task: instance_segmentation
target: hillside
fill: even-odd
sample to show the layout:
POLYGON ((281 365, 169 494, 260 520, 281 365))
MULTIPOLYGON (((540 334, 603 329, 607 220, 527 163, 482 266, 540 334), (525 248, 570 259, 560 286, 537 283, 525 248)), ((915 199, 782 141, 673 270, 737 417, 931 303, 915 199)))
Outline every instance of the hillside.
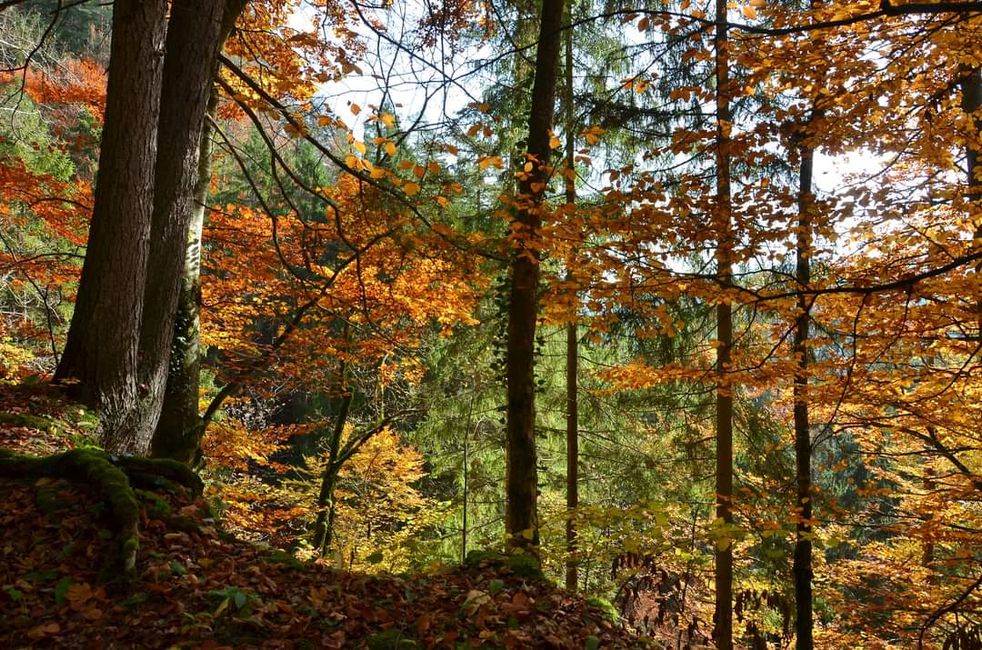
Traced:
MULTIPOLYGON (((139 545, 134 578, 126 581, 113 562, 115 525, 103 494, 84 481, 48 477, 0 478, 5 504, 0 520, 0 647, 198 647, 341 648, 490 647, 615 648, 644 647, 648 645, 612 622, 607 612, 565 591, 490 556, 465 567, 441 567, 423 575, 378 577, 335 571, 315 563, 303 563, 284 552, 240 541, 223 532, 202 498, 164 478, 155 490, 137 489, 139 545)), ((72 408, 42 390, 13 391, 8 388, 0 399, 0 448, 52 453, 85 439, 84 430, 71 420, 72 408)))

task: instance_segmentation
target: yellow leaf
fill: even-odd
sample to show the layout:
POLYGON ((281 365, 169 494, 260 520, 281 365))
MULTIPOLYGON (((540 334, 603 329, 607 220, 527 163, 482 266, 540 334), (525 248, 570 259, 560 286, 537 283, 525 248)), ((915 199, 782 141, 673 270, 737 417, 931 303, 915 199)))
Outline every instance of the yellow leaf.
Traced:
POLYGON ((549 145, 551 149, 556 149, 560 147, 562 143, 560 139, 554 135, 550 138, 549 145))
POLYGON ((413 182, 407 182, 403 187, 403 189, 407 195, 412 196, 419 193, 420 187, 417 183, 413 182))
POLYGON ((387 142, 385 145, 384 150, 388 155, 392 156, 396 154, 397 150, 395 143, 391 142, 387 142))
POLYGON ((359 153, 364 154, 366 153, 366 146, 363 142, 357 141, 356 140, 353 144, 354 147, 359 153))
POLYGON ((357 104, 351 104, 350 106, 350 110, 352 114, 357 115, 361 112, 361 107, 357 104))
POLYGON ((380 118, 384 125, 388 128, 393 128, 395 125, 395 120, 393 115, 388 113, 383 113, 380 118))
POLYGON ((745 18, 750 19, 756 19, 757 15, 756 9, 752 6, 743 6, 742 9, 742 13, 745 18))
POLYGON ((436 161, 430 161, 426 164, 428 169, 431 174, 436 174, 440 172, 440 166, 436 161))

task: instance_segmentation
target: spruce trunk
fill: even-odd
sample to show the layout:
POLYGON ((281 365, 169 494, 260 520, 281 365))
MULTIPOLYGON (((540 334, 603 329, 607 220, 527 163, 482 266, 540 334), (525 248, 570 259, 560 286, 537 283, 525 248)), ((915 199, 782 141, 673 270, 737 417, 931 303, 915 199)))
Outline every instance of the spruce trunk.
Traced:
MULTIPOLYGON (((717 332, 716 389, 716 517, 722 528, 715 552, 715 592, 714 639, 718 650, 730 650, 733 646, 732 609, 733 589, 732 499, 733 493, 733 393, 729 370, 732 343, 732 308, 728 297, 723 295, 716 309, 717 332)), ((727 6, 725 0, 716 0, 715 62, 716 72, 716 204, 715 226, 717 234, 717 279, 722 292, 732 283, 732 258, 733 240, 731 210, 730 167, 730 136, 729 73, 727 33, 727 6)))
POLYGON ((517 548, 532 549, 538 545, 537 488, 534 394, 534 353, 537 318, 541 229, 544 194, 550 172, 550 135, 553 119, 564 0, 543 0, 529 123, 528 153, 525 170, 520 175, 512 229, 516 240, 512 262, 506 359, 507 393, 506 458, 506 531, 509 545, 517 548))

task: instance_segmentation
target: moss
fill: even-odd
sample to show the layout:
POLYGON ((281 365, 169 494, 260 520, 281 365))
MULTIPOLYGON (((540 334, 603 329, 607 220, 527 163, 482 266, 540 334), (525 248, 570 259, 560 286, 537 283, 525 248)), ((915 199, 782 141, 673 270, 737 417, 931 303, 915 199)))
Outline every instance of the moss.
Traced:
POLYGON ((367 647, 371 650, 414 650, 420 647, 419 643, 398 630, 391 629, 367 637, 366 642, 367 647))
POLYGON ((172 511, 170 504, 164 499, 157 494, 151 491, 139 489, 133 490, 137 496, 146 502, 146 510, 149 516, 159 519, 170 515, 172 511))
POLYGON ((179 485, 190 491, 193 496, 201 496, 203 489, 203 482, 193 470, 183 463, 169 459, 155 459, 127 456, 110 456, 111 461, 127 474, 134 485, 150 489, 165 489, 173 492, 173 484, 179 485))
POLYGON ((0 424, 37 429, 47 432, 53 432, 55 429, 55 423, 49 419, 26 414, 16 413, 0 412, 0 424))
POLYGON ((267 561, 274 564, 278 564, 290 569, 300 571, 306 568, 303 562, 302 562, 290 553, 277 549, 273 549, 266 557, 267 561))
POLYGON ((620 620, 620 614, 614 605, 607 599, 600 597, 590 597, 587 602, 596 608, 601 610, 603 613, 611 622, 616 623, 620 620))
POLYGON ((507 566, 515 575, 521 577, 543 579, 544 577, 540 561, 536 556, 525 553, 516 553, 508 557, 507 566))
POLYGON ((58 487, 51 484, 39 485, 35 495, 35 503, 38 509, 50 519, 54 519, 60 504, 58 487))
POLYGON ((47 457, 41 458, 13 453, 7 450, 0 449, 0 475, 12 478, 33 478, 37 477, 64 478, 84 483, 96 490, 109 507, 117 544, 117 554, 112 563, 122 569, 126 577, 135 576, 135 564, 138 541, 137 529, 139 518, 139 507, 126 474, 110 462, 109 457, 103 452, 91 449, 77 449, 47 457))

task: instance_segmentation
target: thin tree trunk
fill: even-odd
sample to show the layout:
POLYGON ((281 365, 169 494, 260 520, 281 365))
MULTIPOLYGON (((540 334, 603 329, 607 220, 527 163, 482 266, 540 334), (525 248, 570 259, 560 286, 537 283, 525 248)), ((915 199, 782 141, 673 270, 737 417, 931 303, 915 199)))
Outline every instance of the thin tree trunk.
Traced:
POLYGON ((329 442, 329 457, 322 478, 321 487, 317 501, 318 513, 315 524, 312 542, 313 548, 323 555, 328 551, 332 540, 336 510, 336 505, 334 495, 340 466, 339 457, 344 428, 347 422, 353 397, 353 393, 347 388, 345 380, 346 364, 342 362, 340 373, 343 396, 329 442))
POLYGON ((89 239, 74 312, 65 348, 54 379, 65 383, 85 403, 100 410, 103 446, 111 452, 141 452, 140 445, 125 433, 134 425, 138 395, 139 340, 143 309, 152 206, 165 22, 166 0, 117 0, 114 7, 112 38, 106 108, 89 239))
MULTIPOLYGON (((725 526, 725 540, 715 546, 715 594, 714 639, 718 650, 731 650, 733 646, 732 614, 733 580, 733 546, 729 528, 732 524, 733 466, 733 398, 731 381, 728 375, 732 343, 732 307, 725 296, 717 306, 716 313, 718 346, 717 350, 716 429, 717 439, 716 462, 716 516, 725 526)), ((727 0, 716 0, 715 62, 716 72, 716 148, 717 212, 715 217, 718 240, 716 255, 718 280, 722 290, 732 282, 732 255, 733 241, 731 216, 730 161, 730 137, 731 119, 729 101, 729 74, 727 32, 727 0)))
MULTIPOLYGON (((578 329, 575 314, 566 327, 566 397, 567 407, 566 436, 566 461, 567 465, 566 490, 567 517, 566 522, 566 549, 567 555, 565 581, 567 590, 576 591, 578 584, 578 569, 576 557, 577 533, 574 517, 578 502, 578 329)), ((576 200, 575 169, 575 124, 573 98, 573 73, 572 4, 571 0, 566 3, 568 27, 564 34, 565 58, 565 95, 564 99, 566 138, 566 168, 564 172, 566 206, 569 211, 574 208, 576 200)))
MULTIPOLYGON (((982 128, 982 117, 978 117, 978 112, 982 107, 982 67, 969 68, 963 65, 961 86, 962 90, 962 109, 967 114, 974 114, 973 126, 976 136, 975 140, 968 138, 966 146, 966 157, 967 191, 970 201, 977 205, 982 202, 982 170, 979 166, 979 150, 973 142, 977 142, 977 137, 982 128)), ((975 229, 973 235, 973 245, 976 250, 982 248, 982 218, 975 223, 975 229)), ((982 296, 976 302, 978 334, 982 338, 982 296)), ((976 274, 982 277, 982 261, 976 265, 976 274)))
POLYGON ((211 91, 221 39, 221 30, 226 0, 173 0, 167 36, 163 83, 164 90, 161 100, 152 220, 140 344, 140 379, 142 392, 139 417, 131 434, 134 448, 144 454, 149 448, 161 411, 167 379, 176 312, 190 225, 194 208, 193 197, 198 171, 198 159, 203 125, 211 91))
POLYGON ((517 241, 512 264, 506 359, 507 391, 506 458, 506 530, 509 546, 530 549, 538 545, 537 488, 534 395, 534 347, 537 319, 539 272, 539 249, 544 191, 549 179, 551 149, 549 145, 554 110, 563 5, 563 0, 543 0, 529 123, 528 158, 529 171, 521 173, 513 226, 517 241))
MULTIPOLYGON (((797 513, 798 517, 793 565, 796 611, 796 650, 811 650, 813 646, 812 579, 812 512, 811 445, 808 408, 809 314, 810 306, 807 298, 803 293, 798 296, 798 310, 793 343, 793 351, 796 362, 793 391, 794 403, 793 409, 795 440, 797 513)), ((798 202, 798 220, 796 254, 796 279, 800 290, 806 289, 810 283, 810 258, 812 247, 812 226, 811 215, 814 148, 810 145, 804 144, 799 147, 800 159, 798 202)))

